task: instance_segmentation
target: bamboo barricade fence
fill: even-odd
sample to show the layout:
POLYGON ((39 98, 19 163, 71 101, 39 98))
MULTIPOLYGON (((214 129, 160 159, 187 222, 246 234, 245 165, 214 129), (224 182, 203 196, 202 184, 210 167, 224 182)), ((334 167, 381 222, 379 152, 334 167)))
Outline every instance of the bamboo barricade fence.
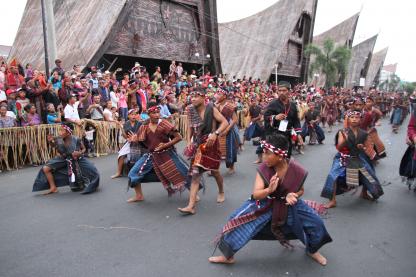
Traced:
MULTIPOLYGON (((14 170, 28 164, 44 164, 56 154, 52 148, 48 144, 46 135, 51 134, 57 137, 60 128, 60 124, 43 124, 41 125, 24 127, 0 128, 0 169, 14 170)), ((109 122, 87 119, 83 119, 81 125, 74 125, 74 135, 78 137, 83 137, 90 126, 96 131, 94 146, 95 155, 99 156, 118 152, 123 142, 120 140, 122 129, 121 125, 109 122)), ((186 139, 188 130, 188 122, 187 115, 179 115, 174 118, 174 122, 183 138, 186 139)), ((245 117, 241 111, 237 111, 238 127, 244 128, 248 125, 245 117)))

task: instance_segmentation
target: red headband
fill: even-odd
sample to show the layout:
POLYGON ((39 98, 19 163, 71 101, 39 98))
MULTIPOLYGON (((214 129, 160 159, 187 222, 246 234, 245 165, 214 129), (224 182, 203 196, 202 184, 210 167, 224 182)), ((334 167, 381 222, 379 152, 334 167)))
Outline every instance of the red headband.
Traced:
POLYGON ((70 127, 64 124, 60 125, 69 133, 72 135, 72 131, 70 127))
POLYGON ((284 158, 288 158, 288 152, 287 150, 283 150, 272 145, 268 143, 264 140, 262 141, 261 142, 261 146, 262 148, 270 151, 277 155, 278 155, 284 158))
POLYGON ((360 113, 362 112, 356 111, 350 111, 347 113, 347 117, 356 116, 360 116, 360 118, 362 114, 360 113))
POLYGON ((154 106, 150 108, 149 107, 147 111, 149 112, 147 113, 159 112, 160 110, 159 106, 154 106))

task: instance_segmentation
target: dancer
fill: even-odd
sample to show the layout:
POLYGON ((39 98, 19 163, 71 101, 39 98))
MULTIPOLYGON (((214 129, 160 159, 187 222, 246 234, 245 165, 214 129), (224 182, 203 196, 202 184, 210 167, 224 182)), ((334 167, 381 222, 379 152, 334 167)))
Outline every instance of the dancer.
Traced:
POLYGON ((370 158, 371 160, 375 159, 377 160, 386 157, 385 147, 379 136, 377 131, 375 127, 377 122, 382 116, 382 112, 378 109, 374 107, 374 101, 372 97, 367 97, 365 101, 365 105, 363 109, 363 117, 361 121, 360 128, 367 132, 369 141, 370 141, 371 147, 370 149, 375 151, 375 156, 370 158))
POLYGON ((148 103, 147 111, 150 118, 149 123, 141 126, 136 134, 132 134, 128 135, 128 142, 133 143, 141 142, 146 146, 148 153, 143 154, 131 169, 128 174, 129 180, 129 186, 135 190, 135 196, 127 200, 128 203, 136 202, 144 200, 141 183, 161 181, 169 196, 179 191, 183 191, 186 183, 188 168, 184 161, 182 161, 173 146, 182 140, 182 138, 177 129, 169 121, 160 118, 159 105, 155 102, 148 103))
POLYGON ((72 135, 73 127, 71 123, 61 124, 58 138, 48 134, 47 140, 57 151, 57 156, 46 163, 39 172, 35 180, 33 187, 33 192, 35 192, 49 189, 45 194, 46 195, 56 193, 58 192, 58 187, 69 185, 72 191, 83 191, 80 193, 85 194, 95 192, 99 185, 99 173, 96 167, 88 160, 83 156, 85 149, 81 139, 72 135))
MULTIPOLYGON (((124 145, 120 150, 118 154, 117 171, 115 175, 111 176, 112 179, 120 177, 123 175, 123 166, 128 163, 135 163, 139 159, 141 155, 145 150, 141 143, 127 141, 124 145)), ((131 108, 128 112, 128 121, 124 124, 123 131, 123 136, 126 140, 130 136, 138 132, 140 126, 142 125, 140 121, 137 120, 138 116, 137 110, 131 108)))
POLYGON ((335 155, 332 166, 322 191, 321 196, 331 200, 326 204, 326 208, 331 208, 336 206, 336 195, 344 193, 358 187, 359 185, 363 186, 361 194, 362 199, 375 200, 384 194, 382 188, 368 157, 364 151, 371 146, 368 139, 368 134, 360 128, 361 111, 349 111, 347 115, 348 119, 348 128, 339 131, 335 137, 336 147, 339 152, 335 155), (369 191, 372 197, 368 195, 367 191, 369 191))
MULTIPOLYGON (((326 99, 323 106, 323 118, 325 118, 328 125, 328 132, 332 132, 332 128, 337 118, 338 112, 336 103, 333 95, 329 95, 326 99)), ((323 121, 323 126, 325 125, 323 121)))
POLYGON ((309 136, 309 144, 312 145, 316 144, 317 141, 320 144, 322 144, 325 138, 324 131, 320 128, 319 124, 320 120, 320 112, 316 110, 315 111, 315 106, 314 102, 310 102, 308 103, 309 109, 305 115, 305 120, 304 124, 302 128, 302 137, 305 142, 306 137, 309 136))
POLYGON ((211 171, 216 180, 218 188, 218 193, 217 202, 220 203, 224 202, 225 198, 223 184, 223 179, 219 171, 220 163, 220 155, 218 141, 218 136, 225 131, 228 126, 227 120, 222 115, 211 103, 205 105, 205 99, 206 93, 201 87, 192 92, 192 105, 188 106, 187 114, 189 122, 188 129, 186 153, 191 159, 191 170, 192 180, 188 205, 183 208, 177 208, 182 213, 188 215, 196 214, 195 208, 197 200, 197 195, 202 175, 204 171, 211 171))
POLYGON ((216 95, 216 102, 215 106, 227 120, 228 124, 227 128, 220 134, 219 138, 219 142, 221 154, 221 158, 226 161, 226 167, 229 169, 228 174, 235 174, 235 168, 234 166, 237 161, 238 143, 238 132, 233 128, 238 121, 235 109, 231 103, 227 102, 227 92, 222 89, 218 89, 216 95))
POLYGON ((232 214, 229 221, 223 228, 218 246, 223 255, 210 257, 209 262, 230 264, 235 262, 234 257, 236 253, 251 240, 266 240, 277 239, 284 247, 292 247, 287 240, 298 239, 304 243, 308 254, 321 265, 327 265, 327 259, 317 251, 324 245, 332 241, 326 229, 322 220, 315 210, 300 198, 304 192, 303 185, 307 175, 307 171, 293 159, 288 159, 289 141, 283 134, 268 135, 267 141, 262 141, 263 155, 263 163, 259 166, 255 181, 253 193, 250 200, 248 200, 232 214))
POLYGON ((390 121, 392 125, 392 132, 396 134, 398 133, 398 130, 402 122, 403 112, 403 102, 400 96, 397 95, 394 99, 393 102, 392 106, 393 112, 392 110, 390 121))
MULTIPOLYGON (((251 102, 248 111, 250 122, 244 133, 244 139, 248 141, 249 141, 253 138, 256 138, 261 137, 264 132, 264 129, 262 125, 262 109, 258 102, 257 97, 258 96, 254 96, 251 98, 251 102)), ((261 158, 262 154, 256 152, 258 159, 253 163, 261 163, 261 158)))
MULTIPOLYGON (((295 136, 298 141, 299 146, 303 146, 303 141, 300 134, 301 130, 300 120, 299 120, 297 108, 295 103, 290 101, 289 95, 289 91, 291 87, 290 83, 283 81, 279 83, 278 94, 278 99, 272 100, 266 108, 264 115, 265 135, 269 135, 277 132, 285 135, 289 141, 291 141, 292 137, 292 130, 295 134, 295 136)), ((289 156, 291 156, 292 150, 292 145, 290 142, 288 150, 289 156)))
MULTIPOLYGON (((413 184, 414 186, 416 175, 416 153, 415 149, 416 141, 416 112, 413 108, 407 131, 407 140, 408 148, 403 156, 401 161, 399 170, 400 176, 406 177, 406 182, 410 191, 413 184)), ((416 187, 414 187, 414 191, 416 192, 416 187)))

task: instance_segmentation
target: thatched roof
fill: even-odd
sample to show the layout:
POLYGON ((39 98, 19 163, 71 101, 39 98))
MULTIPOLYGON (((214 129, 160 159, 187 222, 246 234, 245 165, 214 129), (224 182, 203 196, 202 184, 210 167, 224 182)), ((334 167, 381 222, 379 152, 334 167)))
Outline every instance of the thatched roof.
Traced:
MULTIPOLYGON (((56 0, 54 3, 57 49, 57 56, 64 61, 63 65, 67 70, 75 64, 86 66, 106 39, 113 25, 117 19, 127 0, 92 0, 80 2, 76 0, 56 0)), ((23 63, 32 63, 35 68, 44 68, 44 52, 41 7, 41 0, 28 0, 24 12, 9 58, 16 58, 23 63)))
MULTIPOLYGON (((211 63, 215 72, 220 72, 218 35, 216 15, 216 0, 172 0, 168 1, 150 0, 91 0, 87 1, 67 0, 54 0, 54 6, 55 24, 58 56, 63 62, 64 69, 70 69, 75 63, 85 67, 102 63, 106 54, 131 57, 134 61, 139 58, 170 60, 200 64, 203 60, 194 56, 195 52, 211 54, 211 59, 204 58, 205 64, 211 63)), ((16 57, 21 63, 32 63, 35 68, 43 68, 44 60, 44 51, 41 14, 41 0, 28 0, 11 53, 10 58, 16 57)))
POLYGON ((11 46, 1 45, 0 46, 0 56, 7 58, 10 52, 11 48, 11 46))
POLYGON ((349 63, 348 71, 346 81, 346 87, 351 88, 359 85, 360 77, 366 78, 366 77, 372 57, 372 53, 377 40, 378 35, 376 35, 356 45, 352 49, 352 54, 351 59, 349 63))
POLYGON ((372 86, 376 84, 376 82, 378 82, 379 75, 384 63, 386 57, 388 52, 388 47, 385 48, 375 53, 373 53, 366 79, 366 84, 365 88, 367 89, 372 86))
MULTIPOLYGON (((316 46, 322 47, 325 40, 329 38, 334 41, 335 47, 340 46, 347 46, 351 49, 353 42, 355 33, 360 13, 356 13, 356 14, 336 25, 330 29, 320 34, 313 37, 313 44, 318 45, 316 46)), ((324 87, 326 80, 326 75, 320 74, 316 84, 320 87, 324 87)))
POLYGON ((347 46, 352 47, 352 45, 357 25, 360 13, 353 14, 354 15, 338 24, 326 31, 320 34, 313 37, 313 43, 316 45, 322 46, 324 41, 328 38, 332 39, 336 46, 344 45, 347 46))
POLYGON ((301 71, 301 65, 297 64, 297 60, 286 60, 292 53, 286 53, 291 44, 301 45, 303 58, 303 45, 305 41, 310 42, 312 38, 313 24, 310 24, 309 33, 311 37, 305 38, 300 38, 294 31, 297 25, 304 14, 307 14, 312 22, 315 16, 317 0, 281 0, 268 8, 258 13, 246 18, 226 23, 219 24, 219 33, 221 61, 223 72, 231 76, 236 76, 240 78, 244 76, 258 78, 265 80, 272 74, 274 65, 278 63, 282 64, 279 74, 299 76, 301 71), (285 67, 285 63, 287 63, 288 72, 280 71, 285 67))

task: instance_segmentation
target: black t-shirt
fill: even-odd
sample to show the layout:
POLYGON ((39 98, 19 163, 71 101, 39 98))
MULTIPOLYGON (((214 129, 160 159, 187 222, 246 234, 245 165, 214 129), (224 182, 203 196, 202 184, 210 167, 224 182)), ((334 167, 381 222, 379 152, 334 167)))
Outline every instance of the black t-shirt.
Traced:
POLYGON ((301 127, 297 109, 296 103, 292 102, 291 101, 287 107, 278 99, 276 99, 269 103, 264 114, 265 134, 268 135, 276 132, 281 133, 278 129, 281 121, 275 119, 274 117, 279 114, 287 114, 286 120, 288 120, 287 130, 284 134, 290 134, 292 127, 298 134, 301 130, 301 127))

